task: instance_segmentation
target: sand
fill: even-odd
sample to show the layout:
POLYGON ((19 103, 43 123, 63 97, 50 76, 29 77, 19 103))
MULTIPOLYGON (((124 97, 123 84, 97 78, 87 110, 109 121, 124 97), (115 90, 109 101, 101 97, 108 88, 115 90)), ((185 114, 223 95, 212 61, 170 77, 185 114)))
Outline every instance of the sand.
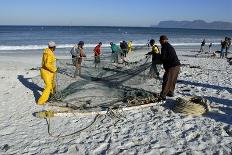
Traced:
MULTIPOLYGON (((174 98, 167 98, 166 104, 158 104, 152 107, 123 112, 120 120, 106 116, 99 116, 94 124, 85 130, 71 136, 61 138, 51 137, 48 133, 46 120, 34 117, 32 113, 48 108, 46 107, 38 106, 35 101, 39 96, 43 86, 32 82, 31 78, 39 75, 39 70, 29 70, 32 68, 36 68, 40 66, 40 56, 11 56, 0 56, 0 99, 1 103, 0 114, 0 154, 105 154, 151 154, 149 155, 161 154, 232 154, 232 66, 224 59, 213 58, 202 55, 195 57, 196 52, 192 52, 187 48, 176 49, 182 64, 181 71, 177 84, 174 98), (176 97, 190 96, 191 95, 201 96, 209 100, 212 111, 202 116, 194 117, 172 112, 172 108, 176 97)), ((85 127, 94 120, 95 115, 83 117, 57 117, 51 119, 51 131, 53 135, 62 135, 71 133, 79 130, 85 127)), ((133 87, 150 91, 160 91, 161 82, 154 79, 150 79, 133 87)), ((128 57, 131 61, 137 59, 139 54, 142 55, 147 51, 143 51, 128 57)))

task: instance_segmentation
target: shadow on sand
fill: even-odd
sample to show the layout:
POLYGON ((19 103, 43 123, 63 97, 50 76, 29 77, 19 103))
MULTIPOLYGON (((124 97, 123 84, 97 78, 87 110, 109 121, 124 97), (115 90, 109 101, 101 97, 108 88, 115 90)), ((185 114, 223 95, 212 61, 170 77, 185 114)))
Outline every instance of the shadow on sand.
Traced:
MULTIPOLYGON (((217 121, 223 122, 228 124, 232 124, 232 108, 230 107, 220 107, 217 109, 221 111, 224 113, 219 113, 215 111, 208 112, 205 116, 213 119, 217 121)), ((213 97, 204 97, 211 102, 219 103, 227 106, 232 106, 232 100, 219 98, 213 97)))
POLYGON ((224 114, 212 111, 207 113, 208 114, 203 115, 206 117, 208 117, 215 120, 215 121, 222 122, 227 124, 232 125, 232 117, 231 113, 232 113, 232 109, 227 107, 228 108, 218 108, 222 111, 225 112, 224 114), (226 113, 226 110, 227 112, 231 112, 229 113, 226 113))
POLYGON ((178 80, 177 83, 181 83, 187 85, 192 85, 202 87, 213 89, 220 90, 226 90, 230 93, 232 93, 232 88, 228 87, 218 86, 217 85, 213 85, 205 83, 201 83, 189 81, 183 80, 178 80))
POLYGON ((43 88, 42 88, 36 84, 32 82, 28 81, 32 78, 26 78, 22 75, 18 75, 17 79, 21 82, 24 86, 32 91, 35 98, 35 102, 37 102, 40 96, 40 95, 39 91, 43 91, 43 88))

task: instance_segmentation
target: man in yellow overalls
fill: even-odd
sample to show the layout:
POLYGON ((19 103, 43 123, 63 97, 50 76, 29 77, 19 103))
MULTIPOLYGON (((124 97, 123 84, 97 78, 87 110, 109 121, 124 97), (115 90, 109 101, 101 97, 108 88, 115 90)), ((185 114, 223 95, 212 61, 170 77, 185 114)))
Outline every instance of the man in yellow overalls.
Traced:
POLYGON ((129 41, 128 44, 128 53, 132 52, 132 41, 129 41))
POLYGON ((40 71, 41 73, 41 78, 44 80, 45 86, 44 90, 41 96, 38 101, 38 105, 44 105, 47 101, 49 98, 50 94, 54 94, 55 92, 55 85, 56 87, 55 80, 55 76, 57 69, 55 65, 56 61, 56 59, 54 53, 56 46, 55 42, 51 41, 48 44, 48 48, 45 49, 43 53, 42 62, 42 66, 40 71))

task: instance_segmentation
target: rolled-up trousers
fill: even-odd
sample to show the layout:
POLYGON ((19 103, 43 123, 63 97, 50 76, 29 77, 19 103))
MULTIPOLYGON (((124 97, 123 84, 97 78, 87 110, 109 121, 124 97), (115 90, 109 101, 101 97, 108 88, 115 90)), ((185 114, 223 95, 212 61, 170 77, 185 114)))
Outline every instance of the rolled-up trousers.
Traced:
POLYGON ((52 94, 52 96, 55 92, 56 87, 55 78, 55 73, 52 73, 47 70, 42 68, 41 71, 41 76, 44 81, 45 85, 44 92, 43 90, 42 94, 39 99, 38 102, 39 105, 44 105, 47 101, 48 100, 50 95, 52 94))
POLYGON ((165 72, 163 76, 163 80, 162 87, 161 95, 165 97, 168 95, 166 94, 174 94, 175 87, 179 72, 180 72, 180 66, 176 66, 165 70, 165 72))

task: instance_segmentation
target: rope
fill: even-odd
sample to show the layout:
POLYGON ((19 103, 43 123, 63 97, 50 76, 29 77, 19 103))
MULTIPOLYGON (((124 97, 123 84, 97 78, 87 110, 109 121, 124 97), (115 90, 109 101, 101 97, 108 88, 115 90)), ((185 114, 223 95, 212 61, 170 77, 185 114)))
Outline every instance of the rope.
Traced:
POLYGON ((118 112, 120 110, 117 108, 118 109, 108 108, 108 110, 106 114, 108 116, 111 118, 116 118, 118 120, 124 120, 120 117, 125 117, 123 116, 118 112))
MULTIPOLYGON (((112 119, 116 119, 116 121, 112 124, 116 125, 118 122, 126 120, 128 121, 125 115, 124 117, 123 114, 125 109, 125 111, 133 109, 133 105, 134 106, 138 104, 140 106, 139 110, 140 109, 143 107, 146 107, 151 106, 155 103, 150 103, 155 101, 157 100, 153 97, 148 97, 146 98, 135 98, 135 100, 133 100, 134 103, 136 99, 138 103, 140 101, 146 105, 141 105, 137 103, 137 104, 129 102, 131 100, 129 99, 127 100, 128 104, 128 108, 127 106, 124 110, 123 107, 115 106, 117 107, 111 107, 107 108, 107 111, 108 112, 99 114, 101 113, 96 114, 95 118, 94 119, 90 124, 83 128, 79 130, 69 134, 63 135, 54 135, 51 131, 51 118, 57 116, 57 114, 62 113, 60 112, 56 112, 51 110, 45 111, 43 111, 35 113, 35 116, 39 118, 43 118, 46 120, 47 124, 47 131, 49 135, 50 136, 56 138, 63 138, 69 136, 74 135, 83 131, 93 126, 99 116, 102 115, 110 117, 112 119)), ((64 113, 68 112, 71 114, 72 114, 77 117, 78 115, 75 114, 75 110, 70 110, 70 109, 66 111, 63 111, 64 113)), ((105 116, 104 120, 106 118, 105 116)))
MULTIPOLYGON (((47 111, 47 113, 43 113, 43 118, 45 118, 47 123, 47 129, 49 136, 56 138, 62 138, 74 135, 83 131, 91 127, 92 126, 93 126, 97 119, 100 115, 101 114, 97 114, 92 122, 84 128, 82 128, 82 129, 72 133, 64 135, 55 135, 51 133, 51 117, 54 117, 54 113, 56 112, 51 111, 47 111)), ((109 116, 112 119, 116 118, 117 120, 114 124, 114 125, 120 121, 125 121, 120 117, 125 117, 123 116, 119 113, 118 114, 118 110, 113 110, 112 108, 108 108, 108 110, 105 116, 109 116)), ((74 112, 73 114, 75 116, 76 116, 74 112)))
POLYGON ((174 112, 181 113, 183 113, 187 115, 192 115, 197 116, 201 115, 210 111, 211 109, 206 99, 204 99, 200 97, 192 97, 190 98, 177 98, 176 100, 176 104, 174 108, 174 112))
POLYGON ((62 138, 77 134, 78 133, 83 131, 91 127, 92 126, 93 126, 97 119, 100 115, 96 115, 93 121, 88 125, 84 128, 82 128, 82 129, 72 133, 64 135, 53 135, 51 132, 51 118, 50 117, 46 118, 47 125, 48 127, 47 126, 48 131, 47 129, 49 135, 52 137, 57 138, 62 138))

